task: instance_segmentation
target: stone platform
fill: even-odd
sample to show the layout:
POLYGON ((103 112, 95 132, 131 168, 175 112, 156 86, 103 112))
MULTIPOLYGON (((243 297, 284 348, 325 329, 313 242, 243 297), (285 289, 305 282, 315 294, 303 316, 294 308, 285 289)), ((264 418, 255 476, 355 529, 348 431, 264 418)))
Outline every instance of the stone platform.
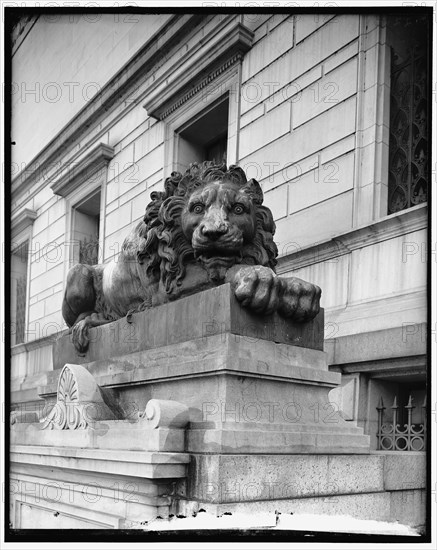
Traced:
POLYGON ((267 510, 325 513, 327 497, 339 499, 332 510, 350 510, 354 517, 375 519, 374 509, 388 508, 381 519, 407 518, 408 504, 402 509, 398 499, 411 498, 410 525, 420 524, 416 511, 424 481, 411 477, 424 468, 410 465, 411 456, 377 456, 369 453, 369 438, 358 426, 344 420, 336 404, 329 401, 329 391, 340 384, 340 374, 329 372, 323 344, 323 310, 313 322, 304 324, 291 323, 275 315, 262 318, 240 307, 228 284, 164 306, 132 315, 131 323, 124 319, 93 330, 90 348, 85 357, 78 357, 67 335, 58 341, 54 351, 55 363, 63 368, 52 372, 39 392, 46 405, 39 411, 14 412, 11 434, 11 488, 15 526, 48 525, 54 516, 61 519, 58 526, 145 528, 154 517, 193 513, 203 508, 213 512, 267 510), (60 482, 81 486, 79 502, 71 503, 60 482), (90 507, 82 496, 97 491, 100 495, 90 507), (116 506, 111 507, 114 486, 119 490, 116 506), (54 490, 61 491, 58 502, 48 499, 54 490), (114 337, 125 332, 130 338, 114 337))

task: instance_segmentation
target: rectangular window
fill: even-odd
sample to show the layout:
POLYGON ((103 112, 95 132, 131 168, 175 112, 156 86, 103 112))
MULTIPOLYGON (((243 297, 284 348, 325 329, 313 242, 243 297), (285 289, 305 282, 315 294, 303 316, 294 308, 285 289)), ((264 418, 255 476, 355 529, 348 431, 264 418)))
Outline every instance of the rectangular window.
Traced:
POLYGON ((207 160, 213 161, 217 163, 226 162, 227 158, 227 150, 229 111, 229 97, 226 95, 193 118, 176 131, 178 140, 177 157, 177 170, 184 172, 192 162, 201 162, 207 160))
POLYGON ((92 265, 99 263, 99 241, 100 219, 100 208, 101 194, 100 189, 91 195, 85 198, 73 208, 73 240, 76 245, 74 248, 72 263, 82 263, 92 265))
POLYGON ((25 342, 27 290, 27 283, 28 261, 29 245, 27 241, 12 253, 11 262, 11 318, 13 330, 11 335, 12 345, 16 345, 25 342))
POLYGON ((388 200, 388 215, 427 201, 429 178, 429 163, 428 124, 431 119, 428 92, 428 54, 429 36, 428 21, 426 17, 411 17, 393 16, 388 21, 389 42, 391 46, 391 75, 390 120, 389 169, 388 200))

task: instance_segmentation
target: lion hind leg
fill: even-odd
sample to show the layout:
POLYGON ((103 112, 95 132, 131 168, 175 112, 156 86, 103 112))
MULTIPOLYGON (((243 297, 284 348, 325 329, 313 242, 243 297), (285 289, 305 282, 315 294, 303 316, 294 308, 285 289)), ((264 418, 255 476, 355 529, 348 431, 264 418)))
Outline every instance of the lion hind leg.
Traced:
POLYGON ((62 315, 68 326, 71 327, 77 322, 80 316, 86 313, 87 315, 95 310, 96 298, 96 294, 94 284, 94 270, 92 266, 81 264, 77 264, 70 269, 68 273, 64 297, 62 307, 62 315))

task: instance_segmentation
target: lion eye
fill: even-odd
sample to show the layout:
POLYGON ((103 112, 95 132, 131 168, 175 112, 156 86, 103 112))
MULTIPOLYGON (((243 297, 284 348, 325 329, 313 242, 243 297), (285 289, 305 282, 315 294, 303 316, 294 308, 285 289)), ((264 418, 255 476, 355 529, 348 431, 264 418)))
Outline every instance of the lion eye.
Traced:
POLYGON ((204 209, 204 208, 203 204, 199 203, 196 203, 192 208, 192 212, 195 214, 199 214, 203 213, 204 209))
POLYGON ((238 215, 244 213, 244 207, 240 204, 235 204, 233 208, 234 213, 238 215))

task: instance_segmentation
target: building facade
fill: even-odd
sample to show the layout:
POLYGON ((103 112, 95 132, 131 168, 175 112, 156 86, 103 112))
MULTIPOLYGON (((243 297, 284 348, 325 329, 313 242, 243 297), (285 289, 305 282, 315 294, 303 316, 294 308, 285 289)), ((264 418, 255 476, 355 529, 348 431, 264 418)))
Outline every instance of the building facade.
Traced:
MULTIPOLYGON (((424 450, 423 436, 384 444, 378 434, 379 422, 391 420, 396 396, 398 420, 403 424, 409 413, 417 430, 423 421, 426 386, 427 260, 427 201, 430 104, 427 96, 429 23, 426 15, 389 17, 379 14, 203 14, 71 14, 22 17, 13 30, 12 91, 12 267, 11 284, 12 360, 12 406, 33 408, 40 403, 38 392, 52 368, 52 343, 67 328, 60 314, 66 275, 72 264, 106 262, 115 257, 131 227, 142 219, 151 192, 162 189, 164 179, 174 170, 182 171, 193 161, 225 159, 228 165, 237 163, 260 183, 275 220, 279 257, 277 274, 297 276, 321 286, 325 317, 325 346, 331 369, 343 373, 342 387, 332 391, 332 402, 348 420, 362 426, 371 437, 371 449, 424 450)), ((321 411, 323 422, 331 411, 321 411)))

